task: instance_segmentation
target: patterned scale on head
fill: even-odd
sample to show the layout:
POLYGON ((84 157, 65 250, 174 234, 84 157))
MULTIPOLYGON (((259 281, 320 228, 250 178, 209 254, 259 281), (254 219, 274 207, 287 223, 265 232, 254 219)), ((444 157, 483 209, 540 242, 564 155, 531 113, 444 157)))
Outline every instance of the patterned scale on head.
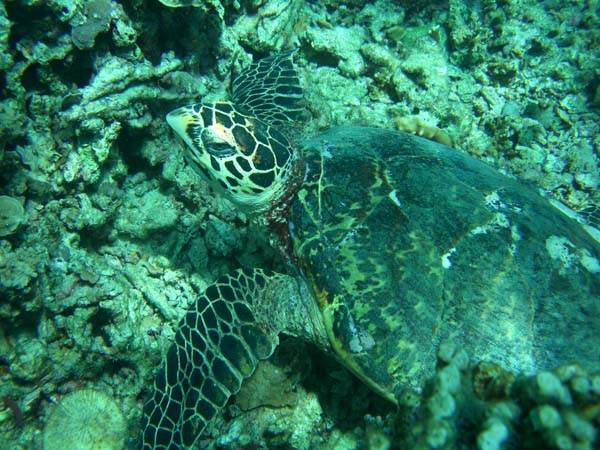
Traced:
POLYGON ((244 71, 232 83, 232 95, 235 103, 222 101, 208 104, 200 103, 176 109, 167 115, 167 122, 185 143, 186 155, 188 161, 196 171, 204 175, 220 193, 225 195, 246 213, 255 214, 270 210, 294 193, 289 191, 298 184, 294 181, 302 178, 304 164, 300 153, 296 151, 284 135, 274 126, 296 119, 301 110, 299 106, 302 96, 298 78, 292 63, 292 52, 286 52, 263 60, 244 71))

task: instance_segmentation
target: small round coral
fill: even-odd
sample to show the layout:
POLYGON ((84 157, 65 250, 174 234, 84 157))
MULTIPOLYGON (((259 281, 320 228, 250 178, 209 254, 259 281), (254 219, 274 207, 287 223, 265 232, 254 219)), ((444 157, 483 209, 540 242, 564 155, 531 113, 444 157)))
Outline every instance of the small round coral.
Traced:
POLYGON ((7 236, 15 232, 19 225, 22 223, 24 215, 24 211, 23 207, 19 201, 11 197, 2 195, 0 198, 0 237, 7 236))
POLYGON ((104 393, 89 389, 85 389, 71 393, 64 397, 60 403, 51 413, 43 432, 43 450, 123 450, 126 432, 126 424, 123 416, 114 400, 104 393))

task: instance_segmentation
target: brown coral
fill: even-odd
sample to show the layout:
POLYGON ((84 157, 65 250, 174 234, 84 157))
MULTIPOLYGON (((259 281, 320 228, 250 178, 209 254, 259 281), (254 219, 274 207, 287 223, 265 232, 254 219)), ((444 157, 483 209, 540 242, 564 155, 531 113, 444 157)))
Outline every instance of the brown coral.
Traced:
POLYGON ((432 125, 427 123, 417 116, 406 116, 404 117, 396 117, 394 120, 395 126, 397 130, 417 135, 451 147, 454 145, 452 138, 444 131, 432 125))

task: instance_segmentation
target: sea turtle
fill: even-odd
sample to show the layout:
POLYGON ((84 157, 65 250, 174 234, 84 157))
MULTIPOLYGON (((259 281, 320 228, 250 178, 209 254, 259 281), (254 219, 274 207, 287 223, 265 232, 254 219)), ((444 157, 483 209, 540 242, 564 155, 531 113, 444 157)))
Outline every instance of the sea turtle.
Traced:
POLYGON ((457 150, 411 135, 391 130, 353 126, 338 127, 303 142, 295 149, 274 124, 294 118, 300 110, 301 88, 291 52, 265 58, 244 70, 232 84, 232 102, 203 103, 176 109, 167 116, 168 123, 185 143, 188 161, 220 191, 249 215, 262 218, 280 238, 279 247, 288 252, 288 273, 275 273, 263 269, 239 270, 211 284, 184 317, 144 410, 143 449, 191 448, 208 423, 253 372, 259 360, 268 358, 277 346, 280 332, 305 338, 336 357, 371 388, 394 403, 402 392, 419 391, 434 370, 439 342, 456 342, 476 359, 496 362, 508 369, 526 373, 576 360, 588 370, 600 370, 600 246, 583 227, 530 187, 457 150))

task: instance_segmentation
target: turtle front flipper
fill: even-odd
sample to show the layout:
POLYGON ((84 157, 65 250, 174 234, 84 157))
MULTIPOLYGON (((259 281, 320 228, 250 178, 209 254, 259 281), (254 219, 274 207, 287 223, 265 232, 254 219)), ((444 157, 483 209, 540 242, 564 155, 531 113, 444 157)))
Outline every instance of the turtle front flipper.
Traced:
POLYGON ((248 271, 241 270, 220 278, 206 290, 181 321, 175 339, 155 380, 154 391, 144 408, 143 449, 182 449, 192 447, 204 429, 232 395, 238 392, 243 381, 253 373, 259 361, 270 357, 278 343, 278 334, 282 331, 325 345, 326 337, 313 301, 307 301, 307 287, 290 276, 260 270, 248 271))
POLYGON ((300 78, 293 61, 295 50, 277 53, 262 59, 245 68, 232 82, 231 87, 233 102, 246 112, 272 125, 279 125, 300 120, 304 112, 303 93, 300 78))

